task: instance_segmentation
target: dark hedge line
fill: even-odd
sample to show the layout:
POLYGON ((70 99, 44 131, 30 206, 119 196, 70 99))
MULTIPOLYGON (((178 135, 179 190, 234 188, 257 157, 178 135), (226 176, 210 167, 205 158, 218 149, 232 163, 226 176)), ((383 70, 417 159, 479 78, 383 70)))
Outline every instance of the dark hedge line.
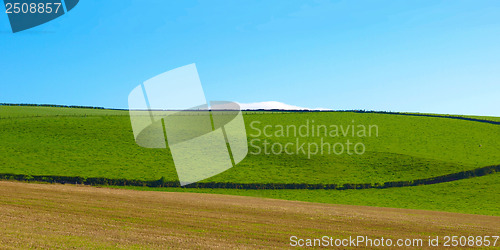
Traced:
POLYGON ((70 105, 66 105, 48 104, 35 104, 21 103, 17 104, 9 103, 0 103, 0 106, 23 106, 42 107, 53 107, 72 108, 93 109, 106 109, 103 107, 86 106, 70 105))
MULTIPOLYGON (((260 112, 252 114, 258 114, 262 112, 277 113, 299 113, 322 112, 342 112, 363 113, 386 114, 394 115, 413 116, 427 117, 442 118, 456 119, 461 120, 472 121, 500 125, 500 122, 482 119, 464 117, 460 116, 450 115, 428 114, 411 113, 407 113, 387 111, 383 111, 361 110, 284 110, 276 109, 266 110, 261 109, 257 110, 243 110, 249 112, 260 112)), ((251 114, 253 113, 248 113, 251 114)))
POLYGON ((449 115, 438 115, 428 114, 408 113, 393 112, 379 111, 373 111, 357 110, 354 110, 350 111, 339 111, 341 112, 345 112, 366 113, 387 114, 395 115, 416 116, 426 117, 445 118, 462 120, 479 122, 492 124, 499 125, 500 125, 500 122, 488 120, 473 118, 449 115))
POLYGON ((440 176, 414 180, 406 181, 398 181, 381 183, 347 184, 340 185, 334 184, 317 184, 295 183, 288 184, 284 183, 216 183, 212 182, 206 183, 195 183, 185 186, 187 188, 212 188, 235 189, 333 189, 337 190, 360 189, 371 189, 376 188, 380 189, 396 187, 400 187, 424 185, 435 184, 482 176, 500 172, 500 165, 492 165, 494 166, 489 166, 461 172, 440 176))
POLYGON ((83 177, 75 176, 77 177, 65 176, 39 175, 11 174, 0 174, 0 179, 3 180, 31 181, 52 183, 73 184, 96 185, 123 186, 136 186, 159 187, 180 187, 179 182, 166 181, 164 177, 160 178, 159 180, 149 181, 139 180, 119 179, 115 179, 99 177, 83 177))
MULTIPOLYGON (((449 115, 420 114, 416 113, 407 113, 387 111, 360 110, 292 110, 272 109, 268 110, 262 109, 255 109, 251 110, 244 110, 242 111, 249 112, 255 111, 253 112, 286 113, 298 113, 321 112, 344 112, 365 113, 388 114, 394 115, 417 116, 455 119, 471 121, 500 125, 500 122, 481 119, 463 117, 459 116, 449 115)), ((127 109, 109 108, 89 106, 66 105, 46 104, 32 104, 22 103, 18 104, 10 103, 0 103, 0 106, 24 106, 47 107, 57 107, 72 108, 95 109, 118 110, 129 110, 127 109)))
MULTIPOLYGON (((381 183, 349 184, 338 185, 336 184, 317 184, 295 183, 247 183, 203 182, 186 185, 184 188, 209 188, 232 189, 331 189, 337 190, 360 189, 371 189, 375 188, 382 189, 386 188, 425 185, 441 183, 482 176, 500 172, 500 165, 494 165, 435 177, 406 181, 398 181, 381 183)), ((93 185, 126 186, 163 187, 181 187, 179 182, 168 181, 163 177, 158 180, 150 181, 121 179, 73 177, 63 176, 37 175, 11 174, 0 174, 0 179, 5 180, 31 181, 52 183, 93 185)))

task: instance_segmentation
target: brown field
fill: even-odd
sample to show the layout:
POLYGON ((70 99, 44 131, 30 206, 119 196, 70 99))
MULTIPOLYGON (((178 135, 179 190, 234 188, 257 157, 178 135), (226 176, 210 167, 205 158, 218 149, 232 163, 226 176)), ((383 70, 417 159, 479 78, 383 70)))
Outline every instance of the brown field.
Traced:
POLYGON ((69 185, 33 184, 13 182, 0 182, 0 248, 29 248, 33 247, 52 248, 194 248, 281 248, 290 246, 290 236, 294 235, 303 238, 319 238, 325 235, 337 238, 362 235, 372 238, 422 238, 426 246, 428 236, 463 235, 498 235, 500 228, 500 217, 462 214, 416 210, 321 204, 235 196, 206 194, 157 192, 125 190, 69 185))

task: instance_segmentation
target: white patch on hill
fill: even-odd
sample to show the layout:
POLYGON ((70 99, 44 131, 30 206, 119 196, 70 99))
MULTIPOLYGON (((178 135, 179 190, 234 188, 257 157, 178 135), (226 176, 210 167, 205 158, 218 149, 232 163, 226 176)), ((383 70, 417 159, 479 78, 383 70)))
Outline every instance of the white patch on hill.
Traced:
POLYGON ((254 110, 259 109, 269 110, 273 109, 288 110, 329 110, 331 109, 319 108, 313 109, 291 105, 275 101, 269 101, 265 102, 247 103, 238 103, 240 106, 241 110, 246 110, 250 109, 254 110))

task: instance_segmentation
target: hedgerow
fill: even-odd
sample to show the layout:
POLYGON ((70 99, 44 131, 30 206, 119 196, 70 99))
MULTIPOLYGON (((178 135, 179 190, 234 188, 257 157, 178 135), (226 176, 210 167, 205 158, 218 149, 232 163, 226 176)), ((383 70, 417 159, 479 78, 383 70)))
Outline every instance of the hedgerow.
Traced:
MULTIPOLYGON (((371 189, 375 188, 379 189, 399 187, 426 185, 441 183, 483 176, 500 172, 500 165, 494 165, 435 177, 406 181, 395 181, 382 183, 373 183, 351 184, 347 183, 342 185, 332 184, 318 184, 296 183, 242 183, 220 182, 199 182, 191 184, 185 186, 185 188, 200 188, 223 189, 252 189, 256 190, 263 189, 326 189, 337 190, 360 189, 371 189)), ((158 180, 147 181, 143 180, 114 179, 110 178, 96 177, 88 178, 76 176, 75 177, 65 176, 37 175, 11 174, 5 173, 0 175, 0 179, 5 180, 15 180, 19 181, 57 183, 68 184, 80 184, 98 186, 133 186, 156 187, 180 187, 180 182, 167 181, 164 176, 158 180)))

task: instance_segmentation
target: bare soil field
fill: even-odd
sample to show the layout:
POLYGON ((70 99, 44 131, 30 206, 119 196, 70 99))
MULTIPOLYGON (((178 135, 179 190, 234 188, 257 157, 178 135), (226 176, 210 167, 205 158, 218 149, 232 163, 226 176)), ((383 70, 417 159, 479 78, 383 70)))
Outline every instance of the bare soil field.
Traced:
POLYGON ((416 210, 311 203, 226 195, 140 191, 57 184, 39 184, 2 181, 0 185, 0 248, 169 248, 283 248, 290 247, 290 236, 301 238, 319 238, 326 236, 337 238, 364 236, 374 239, 382 237, 394 239, 423 239, 423 247, 428 246, 428 237, 452 235, 461 236, 499 235, 500 227, 500 217, 416 210))

